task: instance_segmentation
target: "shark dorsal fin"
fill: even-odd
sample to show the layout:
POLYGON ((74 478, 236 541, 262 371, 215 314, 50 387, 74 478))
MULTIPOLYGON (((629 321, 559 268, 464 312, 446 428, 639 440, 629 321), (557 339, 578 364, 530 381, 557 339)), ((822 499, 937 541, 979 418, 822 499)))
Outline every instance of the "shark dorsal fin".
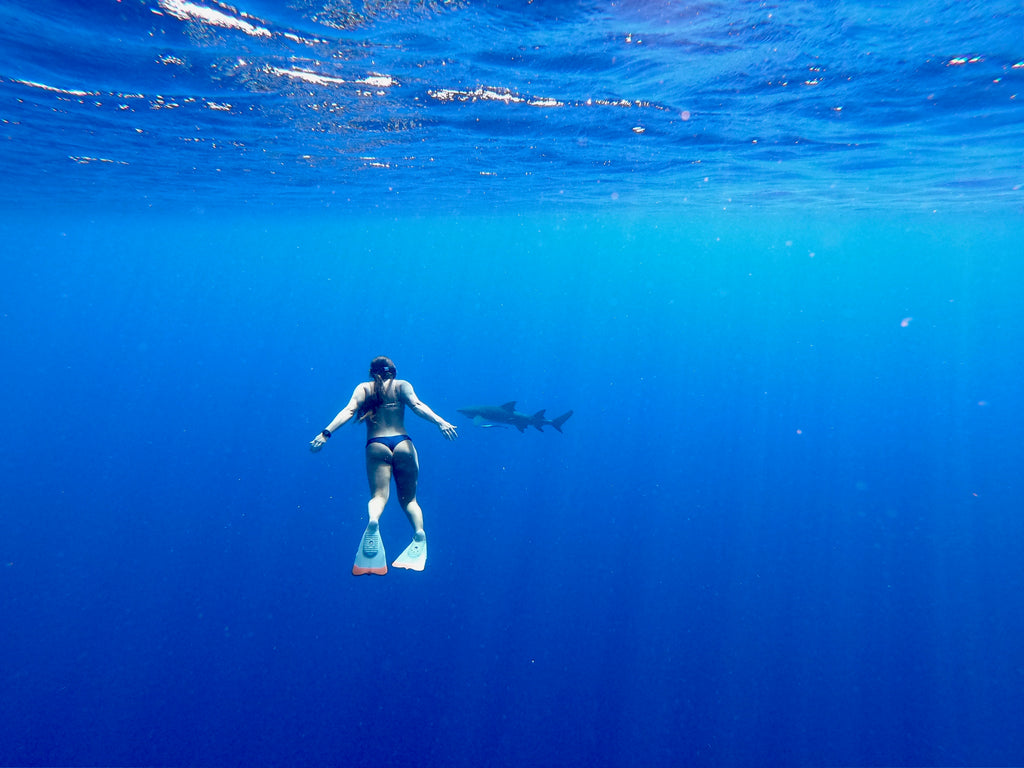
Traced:
POLYGON ((511 412, 515 410, 516 401, 511 401, 506 403, 501 406, 502 409, 511 412))

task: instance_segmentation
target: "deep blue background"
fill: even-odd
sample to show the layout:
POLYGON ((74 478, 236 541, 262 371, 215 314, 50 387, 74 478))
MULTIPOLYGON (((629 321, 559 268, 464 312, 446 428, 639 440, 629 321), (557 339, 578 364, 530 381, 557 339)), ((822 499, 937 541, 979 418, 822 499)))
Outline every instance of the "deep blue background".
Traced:
MULTIPOLYGON (((1022 481, 1018 225, 989 217, 643 216, 368 218, 134 215, 8 216, 2 223, 2 511, 0 515, 0 765, 424 765, 1019 764, 1023 759, 1022 481), (348 572, 366 517, 361 434, 348 426, 317 456, 305 444, 345 402, 372 356, 388 353, 428 404, 461 427, 455 444, 410 415, 422 463, 421 495, 431 546, 427 571, 353 579, 348 572), (563 434, 475 429, 455 409, 516 398, 524 411, 576 409, 563 434)), ((392 505, 383 518, 384 543, 395 556, 410 536, 404 516, 392 505)))
MULTIPOLYGON (((896 3, 459 0, 348 2, 247 0, 234 7, 209 0, 6 0, 0 7, 0 766, 433 766, 1024 765, 1024 503, 1021 146, 1024 16, 1019 2, 920 0, 896 3), (455 444, 410 416, 423 467, 420 493, 431 543, 427 571, 354 579, 349 570, 367 514, 361 433, 348 426, 317 456, 306 449, 380 354, 390 355, 426 402, 461 428, 455 444), (562 434, 475 429, 456 409, 515 399, 523 411, 575 412, 562 434)), ((409 541, 408 523, 393 505, 381 525, 392 558, 409 541)))

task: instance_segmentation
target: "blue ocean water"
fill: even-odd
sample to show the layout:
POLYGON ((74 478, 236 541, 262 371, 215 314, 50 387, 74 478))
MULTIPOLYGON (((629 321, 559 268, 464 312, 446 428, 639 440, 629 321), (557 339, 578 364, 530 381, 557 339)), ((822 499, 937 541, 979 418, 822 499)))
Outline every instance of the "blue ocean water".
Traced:
MULTIPOLYGON (((0 463, 0 765, 648 766, 653 765, 1011 765, 1024 763, 1024 519, 1021 278, 1024 9, 1018 2, 384 2, 152 0, 16 3, 0 6, 0 323, 0 463), (431 551, 425 572, 351 577, 367 499, 361 428, 345 427, 315 456, 306 444, 340 409, 376 354, 388 354, 426 402, 461 430, 453 444, 410 414, 431 551), (575 412, 562 433, 476 428, 456 409, 515 400, 522 411, 575 412)), ((408 543, 409 526, 392 499, 381 525, 392 558, 408 543)))

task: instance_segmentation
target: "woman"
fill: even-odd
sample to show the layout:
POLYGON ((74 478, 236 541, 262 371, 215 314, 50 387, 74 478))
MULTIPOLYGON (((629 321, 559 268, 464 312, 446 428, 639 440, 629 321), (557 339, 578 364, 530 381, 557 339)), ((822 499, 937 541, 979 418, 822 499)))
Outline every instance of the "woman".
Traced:
POLYGON ((410 437, 405 433, 404 412, 406 404, 417 415, 437 425, 447 440, 454 440, 457 436, 456 427, 435 414, 428 406, 418 399, 410 382, 396 379, 396 367, 389 358, 381 356, 372 360, 369 373, 373 380, 357 386, 348 404, 310 444, 311 451, 319 452, 334 432, 354 417, 367 423, 366 464, 372 496, 368 504, 369 521, 353 566, 353 575, 373 574, 384 575, 387 571, 386 556, 379 532, 379 520, 389 496, 391 478, 394 477, 400 503, 414 530, 413 541, 393 563, 395 567, 423 570, 427 553, 422 511, 416 499, 419 466, 417 452, 410 437))

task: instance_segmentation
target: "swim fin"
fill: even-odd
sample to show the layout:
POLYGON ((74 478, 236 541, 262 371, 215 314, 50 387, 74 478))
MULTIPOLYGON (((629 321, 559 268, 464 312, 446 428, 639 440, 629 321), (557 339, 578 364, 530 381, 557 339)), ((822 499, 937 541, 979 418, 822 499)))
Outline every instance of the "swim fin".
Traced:
POLYGON ((386 555, 380 534, 378 522, 370 522, 365 530, 355 557, 352 572, 355 576, 369 574, 383 575, 387 573, 386 555))
POLYGON ((392 564, 395 568, 404 568, 419 571, 423 571, 427 557, 427 545, 425 533, 421 530, 415 534, 412 542, 392 564))

